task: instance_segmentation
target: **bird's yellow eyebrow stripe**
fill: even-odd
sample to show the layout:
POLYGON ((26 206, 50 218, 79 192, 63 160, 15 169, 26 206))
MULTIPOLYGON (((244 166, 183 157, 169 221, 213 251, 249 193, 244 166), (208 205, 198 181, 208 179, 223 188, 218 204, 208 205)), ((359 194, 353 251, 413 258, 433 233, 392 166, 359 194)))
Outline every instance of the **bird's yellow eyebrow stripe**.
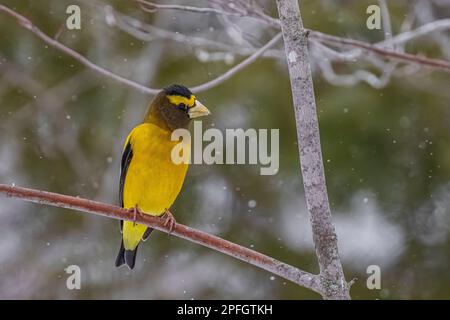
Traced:
POLYGON ((196 97, 193 95, 192 94, 190 98, 183 97, 185 96, 175 95, 168 95, 167 97, 170 102, 175 105, 179 105, 183 103, 184 104, 189 107, 193 107, 195 104, 196 97))

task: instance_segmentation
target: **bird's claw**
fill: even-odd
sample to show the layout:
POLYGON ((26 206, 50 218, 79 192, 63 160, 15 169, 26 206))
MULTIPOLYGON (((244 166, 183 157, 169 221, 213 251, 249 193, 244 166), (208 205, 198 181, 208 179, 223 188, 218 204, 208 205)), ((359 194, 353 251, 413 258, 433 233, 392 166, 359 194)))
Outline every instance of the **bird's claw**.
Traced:
POLYGON ((165 226, 169 226, 169 234, 171 234, 173 230, 176 225, 176 220, 172 213, 168 210, 165 211, 164 217, 165 221, 163 225, 165 226))
POLYGON ((134 207, 129 209, 129 211, 133 213, 133 224, 136 225, 136 221, 138 213, 139 214, 141 214, 141 212, 137 206, 134 207))

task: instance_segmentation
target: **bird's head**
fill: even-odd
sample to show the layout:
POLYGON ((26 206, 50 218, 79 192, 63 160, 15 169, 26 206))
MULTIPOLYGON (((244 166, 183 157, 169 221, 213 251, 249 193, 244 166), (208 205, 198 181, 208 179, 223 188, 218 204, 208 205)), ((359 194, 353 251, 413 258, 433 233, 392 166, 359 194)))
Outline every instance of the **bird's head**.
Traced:
POLYGON ((181 85, 174 84, 165 88, 155 97, 150 106, 146 116, 146 121, 159 122, 162 124, 167 126, 171 131, 179 128, 187 128, 191 120, 198 117, 209 115, 210 111, 200 102, 196 98, 189 89, 181 85))

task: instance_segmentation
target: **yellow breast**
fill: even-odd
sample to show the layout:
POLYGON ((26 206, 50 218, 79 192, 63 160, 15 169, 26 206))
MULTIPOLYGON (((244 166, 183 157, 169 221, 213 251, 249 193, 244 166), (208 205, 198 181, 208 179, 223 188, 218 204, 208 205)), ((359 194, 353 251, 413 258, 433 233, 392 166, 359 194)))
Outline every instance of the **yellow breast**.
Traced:
MULTIPOLYGON (((143 212, 149 214, 159 216, 163 214, 165 210, 170 208, 180 191, 188 168, 188 164, 175 164, 171 158, 171 152, 178 141, 171 141, 171 132, 163 129, 151 123, 145 123, 134 128, 130 134, 130 139, 133 155, 132 159, 128 168, 124 185, 123 198, 125 208, 132 208, 136 206, 143 212)), ((189 146, 184 150, 189 151, 189 146)))

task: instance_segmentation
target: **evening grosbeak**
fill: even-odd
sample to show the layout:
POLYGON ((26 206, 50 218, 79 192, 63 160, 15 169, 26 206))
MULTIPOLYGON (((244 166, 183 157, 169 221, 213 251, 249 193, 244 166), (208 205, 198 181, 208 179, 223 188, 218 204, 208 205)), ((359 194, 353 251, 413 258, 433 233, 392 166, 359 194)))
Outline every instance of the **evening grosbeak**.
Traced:
MULTIPOLYGON (((139 213, 157 216, 164 216, 171 229, 176 222, 169 210, 177 197, 182 187, 188 167, 188 163, 175 164, 171 157, 172 149, 180 142, 171 140, 171 135, 174 130, 181 128, 187 129, 192 119, 210 114, 209 110, 197 100, 190 90, 181 85, 170 85, 157 94, 149 106, 142 123, 132 129, 125 141, 121 163, 120 184, 119 191, 120 203, 123 208, 132 210, 135 215, 139 213)), ((146 240, 154 229, 131 221, 121 221, 122 240, 119 252, 115 263, 117 267, 126 264, 130 269, 134 268, 138 246, 141 240, 146 240)), ((184 150, 190 151, 190 144, 184 150)))

